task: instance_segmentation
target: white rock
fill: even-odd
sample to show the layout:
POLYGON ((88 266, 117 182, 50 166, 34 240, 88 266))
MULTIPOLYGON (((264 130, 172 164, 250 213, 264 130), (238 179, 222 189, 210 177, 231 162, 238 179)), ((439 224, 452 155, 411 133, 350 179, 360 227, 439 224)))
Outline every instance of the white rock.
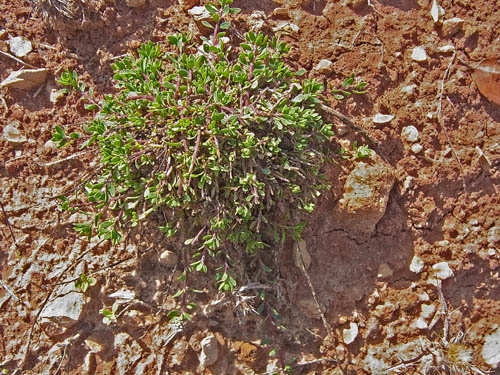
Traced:
POLYGON ((403 184, 403 189, 406 191, 411 188, 415 185, 415 181, 414 177, 410 176, 407 176, 404 181, 403 184))
POLYGON ((127 6, 131 8, 135 8, 140 7, 146 4, 146 0, 126 0, 127 6))
POLYGON ((454 276, 453 272, 450 268, 447 262, 441 262, 433 265, 432 268, 435 272, 435 276, 439 279, 444 280, 454 276))
POLYGON ((217 361, 219 353, 219 343, 214 335, 209 335, 202 340, 200 344, 201 344, 201 352, 199 360, 200 361, 199 366, 204 369, 205 368, 212 365, 217 361))
POLYGON ((32 51, 32 44, 29 40, 24 40, 23 38, 18 36, 13 38, 9 40, 9 44, 11 52, 16 56, 21 58, 22 57, 26 56, 28 53, 32 51))
POLYGON ((420 317, 416 320, 415 324, 417 328, 422 329, 427 329, 428 327, 428 323, 421 317, 420 317))
POLYGON ((18 128, 19 124, 18 120, 10 123, 6 126, 5 127, 3 131, 3 137, 10 143, 16 144, 20 144, 25 142, 28 140, 27 139, 18 128))
POLYGON ((321 59, 317 65, 312 69, 322 74, 327 74, 331 72, 333 64, 330 60, 325 59, 321 59))
POLYGON ((133 300, 135 297, 135 292, 133 291, 128 290, 124 289, 122 289, 108 295, 110 298, 114 298, 119 302, 125 302, 133 300))
POLYGON ((436 310, 435 306, 432 304, 422 304, 421 307, 421 312, 420 316, 424 319, 431 319, 434 314, 436 310))
POLYGON ((499 240, 500 242, 500 226, 493 226, 488 232, 488 243, 493 244, 498 242, 499 240))
POLYGON ((300 31, 299 26, 298 26, 295 24, 288 21, 282 21, 275 27, 273 29, 274 32, 282 31, 285 32, 292 32, 296 33, 300 31))
POLYGON ((388 123, 392 120, 393 120, 395 116, 394 115, 390 115, 378 113, 373 117, 372 121, 375 123, 380 124, 388 123))
POLYGON ((193 17, 195 21, 210 20, 211 20, 211 16, 204 6, 196 6, 188 10, 188 15, 189 14, 193 17))
POLYGON ((409 268, 411 272, 413 272, 417 274, 421 272, 423 272, 422 271, 424 267, 424 263, 422 259, 417 256, 414 256, 412 259, 411 263, 409 268))
POLYGON ((444 36, 448 38, 452 37, 457 33, 459 32, 462 27, 464 20, 460 18, 456 17, 443 21, 442 29, 444 36))
POLYGON ((411 125, 404 128, 403 129, 401 135, 403 138, 404 139, 409 142, 417 142, 419 139, 419 133, 415 126, 411 125))
POLYGON ((500 328, 496 329, 498 326, 495 325, 493 328, 497 330, 489 335, 485 337, 485 339, 481 354, 485 362, 489 365, 493 367, 497 367, 500 362, 500 328))
POLYGON ((438 51, 443 53, 447 53, 451 52, 455 50, 455 47, 452 45, 445 45, 437 48, 438 51))
POLYGON ((160 254, 159 259, 159 263, 165 266, 172 267, 176 265, 178 260, 178 256, 174 252, 167 250, 165 250, 160 254))
POLYGON ((413 95, 414 93, 414 89, 418 86, 415 84, 410 84, 412 85, 408 85, 401 88, 401 92, 406 94, 409 95, 413 95))
POLYGON ((0 87, 9 87, 19 89, 24 89, 28 90, 38 86, 44 83, 47 78, 48 74, 48 70, 41 68, 43 69, 23 69, 16 71, 11 72, 9 76, 5 79, 4 79, 0 85, 0 87))
POLYGON ((437 23, 439 20, 445 13, 444 9, 439 5, 438 6, 437 0, 433 0, 431 8, 431 12, 430 12, 434 22, 437 23))
POLYGON ((416 143, 411 146, 411 151, 416 154, 420 153, 423 149, 423 146, 421 144, 417 143, 416 143))
POLYGON ((265 23, 266 17, 266 16, 265 12, 255 10, 257 11, 253 11, 251 15, 249 16, 247 21, 249 25, 251 30, 256 31, 260 31, 263 27, 265 23))
POLYGON ((68 328, 79 322, 85 303, 85 297, 82 293, 74 292, 70 292, 51 301, 49 301, 41 313, 40 316, 42 324, 51 322, 56 324, 62 328, 68 328))
POLYGON ((497 254, 497 250, 493 248, 489 248, 491 249, 488 249, 488 255, 491 256, 495 256, 497 254))
POLYGON ((64 96, 65 95, 64 90, 52 89, 50 92, 50 94, 49 99, 51 103, 56 104, 58 100, 64 96))
POLYGON ((353 342, 356 338, 358 334, 358 325, 352 322, 350 324, 350 328, 348 329, 344 329, 343 332, 343 339, 344 343, 348 345, 349 344, 353 342))
POLYGON ((380 279, 385 279, 389 278, 393 275, 393 271, 387 263, 384 263, 380 265, 377 272, 377 277, 380 279))
POLYGON ((412 52, 411 57, 414 61, 421 62, 425 61, 427 60, 427 56, 426 52, 424 48, 420 46, 418 46, 414 48, 412 52))

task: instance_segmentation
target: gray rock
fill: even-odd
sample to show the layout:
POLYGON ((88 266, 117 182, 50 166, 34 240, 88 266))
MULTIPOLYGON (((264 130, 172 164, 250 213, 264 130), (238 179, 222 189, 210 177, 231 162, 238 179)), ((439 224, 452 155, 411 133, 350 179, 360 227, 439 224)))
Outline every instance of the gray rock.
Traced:
POLYGON ((484 345, 481 351, 481 354, 485 362, 490 366, 497 367, 500 362, 500 328, 496 325, 492 328, 499 328, 492 333, 485 337, 484 345))
POLYGON ((15 144, 19 144, 23 143, 27 141, 27 139, 22 133, 19 129, 19 121, 15 121, 8 124, 5 127, 3 131, 3 137, 10 143, 15 144))
POLYGON ((42 68, 40 69, 23 69, 16 71, 11 72, 9 76, 5 79, 4 79, 0 85, 0 87, 7 87, 19 89, 24 89, 28 90, 39 86, 44 83, 48 75, 48 71, 42 68))
POLYGON ((25 56, 30 52, 32 51, 32 44, 30 41, 26 40, 21 37, 18 36, 13 38, 9 40, 9 46, 11 51, 15 56, 20 57, 20 58, 25 56))
POLYGON ((376 159, 374 164, 369 164, 362 161, 357 162, 354 168, 347 178, 344 187, 344 193, 336 209, 336 215, 338 215, 344 229, 355 232, 368 233, 374 233, 377 224, 384 214, 386 209, 390 191, 394 183, 394 176, 391 168, 380 160, 376 159))
POLYGON ((199 360, 200 360, 199 367, 203 369, 216 363, 218 358, 219 352, 219 343, 214 335, 209 335, 202 340, 200 344, 201 346, 201 352, 199 360))

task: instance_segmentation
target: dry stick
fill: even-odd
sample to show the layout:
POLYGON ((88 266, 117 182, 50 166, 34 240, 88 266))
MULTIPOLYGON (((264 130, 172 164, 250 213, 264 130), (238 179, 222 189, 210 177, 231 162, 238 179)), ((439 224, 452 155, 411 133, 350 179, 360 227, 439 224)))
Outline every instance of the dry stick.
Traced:
MULTIPOLYGON (((32 340, 34 327, 37 322, 40 315, 43 310, 54 292, 56 288, 52 288, 40 307, 30 328, 29 333, 28 340, 23 358, 22 363, 20 367, 16 372, 21 371, 21 373, 23 368, 24 369, 27 359, 32 340)), ((65 274, 67 272, 76 266, 80 261, 83 257, 103 243, 103 242, 107 240, 101 240, 94 246, 80 255, 76 260, 62 271, 53 285, 57 285, 65 274)))
POLYGON ((462 176, 463 190, 466 191, 466 187, 465 178, 461 161, 452 143, 447 131, 442 114, 442 100, 444 88, 444 83, 448 77, 449 73, 454 61, 456 56, 456 51, 451 58, 448 66, 446 70, 438 88, 438 94, 439 98, 437 114, 438 116, 438 120, 443 131, 447 139, 447 141, 459 165, 460 172, 462 176))
POLYGON ((378 144, 367 134, 365 130, 361 128, 356 125, 347 117, 341 113, 323 104, 320 104, 319 107, 320 110, 338 119, 348 126, 353 130, 360 133, 368 142, 371 147, 385 160, 384 156, 379 149, 378 144))
POLYGON ((10 223, 8 219, 8 217, 4 207, 3 202, 0 201, 0 203, 4 218, 4 221, 7 225, 10 231, 11 236, 13 240, 15 246, 17 249, 17 242, 15 237, 10 223))
POLYGON ((325 329, 326 329, 327 335, 334 331, 327 321, 325 316, 321 308, 314 288, 310 277, 305 267, 301 252, 299 250, 299 255, 301 268, 307 280, 309 286, 311 290, 313 297, 314 300, 320 313, 320 316, 325 329))
POLYGON ((25 62, 10 54, 6 52, 0 50, 0 54, 1 54, 14 60, 26 66, 28 66, 35 69, 41 69, 38 67, 25 62))

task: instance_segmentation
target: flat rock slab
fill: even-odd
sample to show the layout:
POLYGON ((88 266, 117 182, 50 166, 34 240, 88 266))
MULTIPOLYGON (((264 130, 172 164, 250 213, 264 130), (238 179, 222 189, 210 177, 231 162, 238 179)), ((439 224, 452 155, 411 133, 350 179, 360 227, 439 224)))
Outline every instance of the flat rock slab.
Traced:
POLYGON ((10 87, 12 88, 29 90, 39 86, 45 82, 48 76, 48 71, 42 68, 40 69, 24 69, 12 72, 0 85, 0 87, 10 87))

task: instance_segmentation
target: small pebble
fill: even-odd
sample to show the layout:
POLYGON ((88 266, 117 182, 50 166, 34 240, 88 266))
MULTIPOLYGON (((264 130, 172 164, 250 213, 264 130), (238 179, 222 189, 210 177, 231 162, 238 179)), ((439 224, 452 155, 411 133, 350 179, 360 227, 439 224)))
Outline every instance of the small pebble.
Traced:
POLYGON ((410 84, 412 85, 403 86, 405 87, 401 88, 401 92, 406 94, 409 95, 413 95, 414 93, 414 89, 418 86, 415 84, 410 84))
POLYGON ((393 274, 393 272, 389 265, 386 263, 384 263, 380 265, 378 269, 377 276, 380 279, 385 279, 390 278, 393 274))
POLYGON ((422 259, 417 256, 414 256, 412 259, 411 263, 409 268, 411 272, 418 274, 418 273, 422 272, 422 271, 424 267, 424 263, 422 259))
POLYGON ((343 339, 344 343, 348 345, 349 344, 353 342, 356 338, 358 334, 358 327, 356 323, 351 322, 350 324, 350 328, 348 329, 344 329, 343 332, 343 339))
POLYGON ((390 121, 394 119, 395 116, 394 115, 390 115, 378 113, 373 117, 373 122, 379 124, 389 123, 390 121))
POLYGON ((452 45, 446 45, 444 46, 438 47, 438 51, 443 53, 447 53, 451 52, 455 50, 455 47, 452 45))
POLYGON ((403 138, 404 139, 409 142, 417 142, 419 138, 419 133, 417 129, 412 125, 409 126, 404 128, 402 131, 401 135, 403 138))
POLYGON ((450 268, 447 262, 441 262, 433 265, 432 268, 435 272, 435 276, 439 279, 444 280, 454 276, 453 272, 450 268))
POLYGON ((497 251, 495 249, 491 248, 489 249, 488 250, 488 254, 489 256, 493 256, 497 254, 497 251))
POLYGON ((452 37, 459 32, 462 27, 464 20, 458 17, 455 17, 444 21, 442 26, 442 30, 445 37, 450 38, 452 37))
POLYGON ((15 121, 10 123, 3 129, 3 135, 5 139, 9 142, 14 144, 18 144, 26 142, 27 138, 23 135, 19 129, 18 130, 19 122, 15 121))
POLYGON ((15 56, 20 58, 25 56, 30 52, 32 51, 32 44, 29 40, 25 40, 21 37, 15 37, 9 40, 9 42, 10 50, 15 56))
POLYGON ((417 143, 413 144, 411 148, 412 152, 416 154, 420 153, 423 149, 423 146, 421 144, 417 143))
POLYGON ((414 61, 421 62, 425 61, 427 60, 427 56, 426 52, 424 48, 420 46, 416 47, 415 47, 412 52, 411 57, 414 61))
POLYGON ((331 72, 333 65, 333 63, 329 60, 325 59, 321 59, 317 65, 312 69, 322 74, 327 74, 331 72))

